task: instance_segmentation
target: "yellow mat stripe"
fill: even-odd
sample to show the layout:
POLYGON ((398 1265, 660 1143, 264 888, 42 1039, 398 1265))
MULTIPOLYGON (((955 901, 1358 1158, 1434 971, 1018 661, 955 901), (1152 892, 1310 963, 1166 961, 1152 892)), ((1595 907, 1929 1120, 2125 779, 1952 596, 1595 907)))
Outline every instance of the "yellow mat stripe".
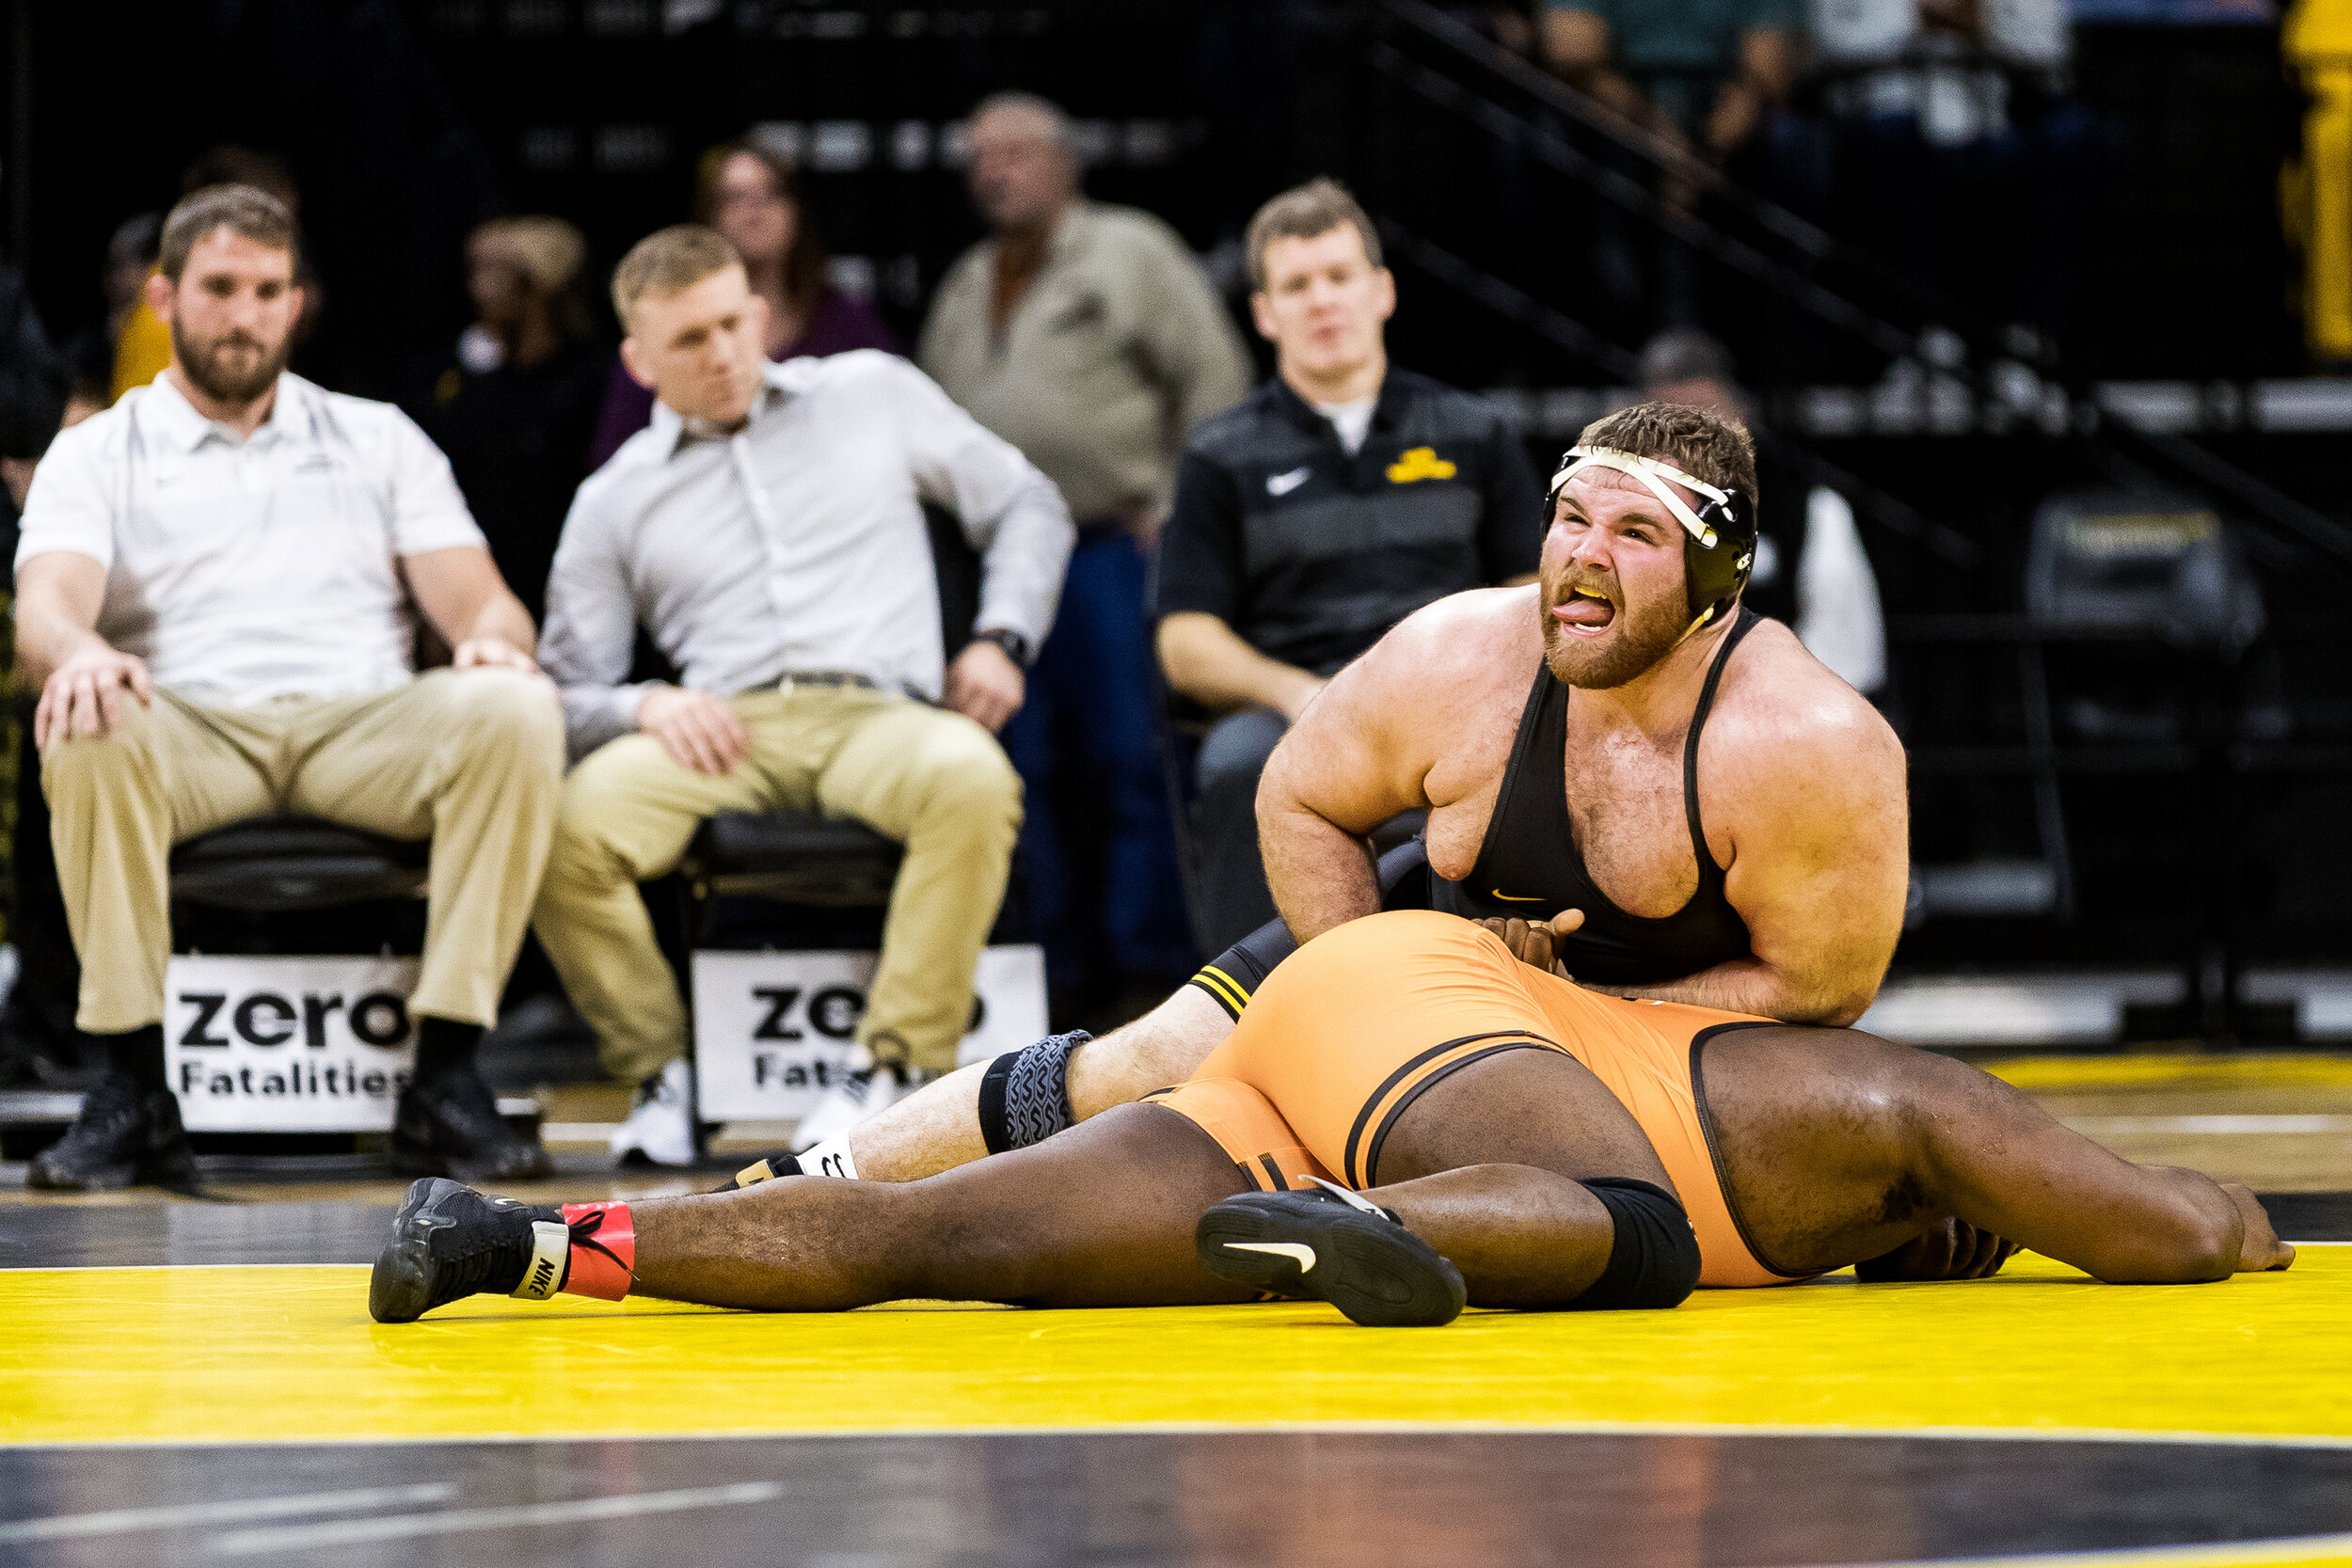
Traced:
POLYGON ((1172 1423, 1241 1428, 1330 1422, 1535 1427, 1902 1429, 2352 1437, 2352 1247, 2306 1251, 2294 1271, 2192 1288, 2113 1288, 2031 1258, 1995 1280, 1958 1285, 1867 1287, 1838 1281, 1764 1291, 1704 1291, 1674 1313, 1470 1314, 1447 1330, 1359 1330, 1321 1305, 1051 1312, 910 1303, 840 1315, 760 1316, 649 1302, 532 1304, 475 1297, 413 1326, 373 1326, 364 1316, 365 1270, 354 1267, 0 1272, 0 1442, 206 1441, 1036 1429, 1172 1423))
MULTIPOLYGON (((2240 1565, 2262 1565, 2265 1568, 2340 1568, 2352 1563, 2352 1533, 2253 1542, 1966 1559, 1964 1568, 2235 1568, 2240 1565)), ((1960 1568, 1954 1559, 1868 1564, 1866 1568, 1960 1568)))
POLYGON ((1985 1070, 2023 1089, 2045 1090, 2176 1085, 2222 1088, 2310 1085, 2352 1085, 2352 1056, 2285 1053, 2217 1055, 2185 1053, 2015 1057, 1985 1063, 1985 1070))

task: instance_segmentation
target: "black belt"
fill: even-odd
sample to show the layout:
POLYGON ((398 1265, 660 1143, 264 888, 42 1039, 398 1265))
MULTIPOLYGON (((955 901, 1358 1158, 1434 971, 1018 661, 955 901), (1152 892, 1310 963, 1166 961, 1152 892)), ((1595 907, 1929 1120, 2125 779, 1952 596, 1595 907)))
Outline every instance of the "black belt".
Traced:
POLYGON ((737 696, 775 691, 788 693, 798 688, 825 689, 852 688, 869 689, 881 689, 877 683, 866 675, 852 672, 835 671, 810 671, 806 672, 786 672, 741 689, 737 696))

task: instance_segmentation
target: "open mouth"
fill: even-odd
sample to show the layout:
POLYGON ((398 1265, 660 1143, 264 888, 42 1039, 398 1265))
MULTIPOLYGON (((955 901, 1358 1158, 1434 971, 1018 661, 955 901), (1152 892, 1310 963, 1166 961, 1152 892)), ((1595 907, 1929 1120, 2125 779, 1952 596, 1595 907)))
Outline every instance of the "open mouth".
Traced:
POLYGON ((1613 625, 1617 611, 1613 602, 1597 590, 1579 585, 1571 589, 1565 599, 1551 608, 1550 614, 1564 629, 1578 635, 1597 635, 1613 625))

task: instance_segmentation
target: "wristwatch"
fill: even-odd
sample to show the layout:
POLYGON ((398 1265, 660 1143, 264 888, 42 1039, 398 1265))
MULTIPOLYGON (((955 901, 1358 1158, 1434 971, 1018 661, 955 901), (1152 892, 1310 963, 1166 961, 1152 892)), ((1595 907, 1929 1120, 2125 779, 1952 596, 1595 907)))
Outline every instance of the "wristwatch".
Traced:
POLYGON ((987 642, 996 646, 1019 668, 1025 671, 1029 668, 1032 658, 1032 651, 1027 639, 1016 632, 1002 628, 992 628, 976 632, 971 641, 977 642, 987 642))

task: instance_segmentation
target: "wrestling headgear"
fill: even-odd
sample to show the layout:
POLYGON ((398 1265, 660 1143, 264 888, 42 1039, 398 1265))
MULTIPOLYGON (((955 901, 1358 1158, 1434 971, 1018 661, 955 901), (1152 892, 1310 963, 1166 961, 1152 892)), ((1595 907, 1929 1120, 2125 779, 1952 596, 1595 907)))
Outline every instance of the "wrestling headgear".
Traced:
POLYGON ((1639 478, 1654 492, 1683 527, 1685 575, 1691 621, 1685 635, 1726 614, 1750 578, 1757 534, 1753 500, 1737 490, 1710 485, 1658 459, 1609 448, 1578 446, 1565 453, 1549 487, 1547 516, 1556 511, 1560 492, 1571 477, 1588 467, 1609 467, 1639 478), (1702 498, 1703 505, 1694 513, 1669 485, 1680 485, 1702 498))

